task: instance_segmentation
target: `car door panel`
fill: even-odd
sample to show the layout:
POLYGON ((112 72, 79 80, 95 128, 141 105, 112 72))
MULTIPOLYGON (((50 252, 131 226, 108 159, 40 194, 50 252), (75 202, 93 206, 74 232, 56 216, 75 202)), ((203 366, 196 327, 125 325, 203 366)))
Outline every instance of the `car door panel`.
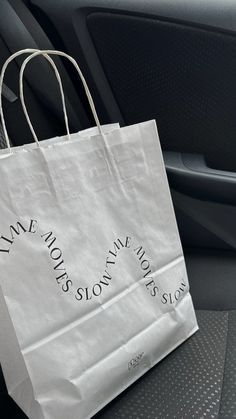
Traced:
POLYGON ((186 1, 153 1, 137 2, 129 0, 114 2, 110 0, 68 0, 68 2, 47 0, 30 0, 33 13, 41 12, 41 24, 43 24, 43 16, 47 16, 47 26, 51 24, 62 41, 57 45, 63 47, 79 61, 91 87, 102 122, 119 121, 121 125, 134 123, 149 119, 156 118, 165 160, 179 227, 184 247, 232 248, 232 243, 227 245, 217 232, 212 232, 202 223, 202 219, 211 219, 211 214, 206 214, 205 208, 209 206, 211 213, 219 212, 218 223, 224 231, 225 206, 218 206, 219 202, 235 206, 235 187, 234 182, 236 166, 236 144, 235 140, 236 126, 235 112, 236 108, 236 37, 236 7, 232 2, 212 1, 206 3, 193 1, 186 6, 186 1), (177 156, 184 156, 184 170, 167 161, 171 154, 177 156), (175 190, 182 194, 182 207, 176 197, 175 190), (191 155, 192 161, 190 168, 185 161, 191 155), (193 218, 191 205, 198 215, 193 218), (196 231, 201 231, 196 239, 196 231))

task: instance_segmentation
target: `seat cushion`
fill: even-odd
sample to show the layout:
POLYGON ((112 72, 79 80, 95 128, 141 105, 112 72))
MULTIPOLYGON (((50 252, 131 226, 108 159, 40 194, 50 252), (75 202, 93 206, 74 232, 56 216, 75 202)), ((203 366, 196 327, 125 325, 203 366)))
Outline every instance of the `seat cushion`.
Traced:
MULTIPOLYGON (((232 419, 236 417, 236 311, 211 311, 199 310, 197 314, 200 330, 152 369, 97 414, 95 418, 106 419, 118 418, 123 419, 166 419, 215 418, 232 419)), ((7 394, 3 379, 1 376, 0 390, 1 394, 1 404, 5 412, 4 419, 26 419, 24 415, 7 394)))

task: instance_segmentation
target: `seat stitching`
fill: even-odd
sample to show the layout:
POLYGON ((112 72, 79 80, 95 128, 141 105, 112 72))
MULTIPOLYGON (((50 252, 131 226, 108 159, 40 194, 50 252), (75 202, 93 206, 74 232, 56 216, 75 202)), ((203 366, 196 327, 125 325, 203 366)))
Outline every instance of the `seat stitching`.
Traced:
POLYGON ((219 419, 220 419, 221 415, 222 401, 222 397, 224 388, 225 380, 225 369, 227 361, 228 347, 229 329, 229 312, 227 312, 227 323, 226 340, 225 356, 224 358, 223 375, 221 391, 219 407, 219 419))

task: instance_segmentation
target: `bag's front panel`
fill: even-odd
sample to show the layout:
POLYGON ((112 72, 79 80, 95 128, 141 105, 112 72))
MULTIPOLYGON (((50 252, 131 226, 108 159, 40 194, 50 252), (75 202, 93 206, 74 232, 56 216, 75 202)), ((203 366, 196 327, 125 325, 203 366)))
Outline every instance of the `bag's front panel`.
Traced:
POLYGON ((4 273, 2 285, 8 308, 39 403, 43 405, 49 418, 64 419, 69 410, 71 418, 85 417, 96 411, 187 337, 197 328, 188 289, 188 284, 182 252, 167 186, 163 165, 154 167, 154 158, 159 156, 158 140, 152 123, 142 126, 135 126, 108 134, 105 140, 110 145, 106 148, 98 148, 91 152, 81 151, 79 142, 25 152, 1 160, 0 171, 5 187, 0 191, 3 211, 0 223, 2 236, 0 258, 1 269, 4 273), (144 145, 144 135, 148 141, 144 145))

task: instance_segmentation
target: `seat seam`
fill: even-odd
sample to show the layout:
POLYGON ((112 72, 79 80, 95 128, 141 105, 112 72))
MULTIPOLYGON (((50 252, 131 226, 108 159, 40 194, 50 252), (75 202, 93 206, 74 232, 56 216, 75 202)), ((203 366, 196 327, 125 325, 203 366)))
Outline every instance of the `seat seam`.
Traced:
POLYGON ((228 347, 229 329, 229 317, 230 313, 228 311, 227 314, 227 324, 226 339, 226 343, 225 352, 223 368, 223 377, 222 381, 221 392, 219 406, 219 411, 218 418, 220 419, 221 417, 222 399, 223 392, 224 388, 225 380, 225 369, 227 362, 228 347))

